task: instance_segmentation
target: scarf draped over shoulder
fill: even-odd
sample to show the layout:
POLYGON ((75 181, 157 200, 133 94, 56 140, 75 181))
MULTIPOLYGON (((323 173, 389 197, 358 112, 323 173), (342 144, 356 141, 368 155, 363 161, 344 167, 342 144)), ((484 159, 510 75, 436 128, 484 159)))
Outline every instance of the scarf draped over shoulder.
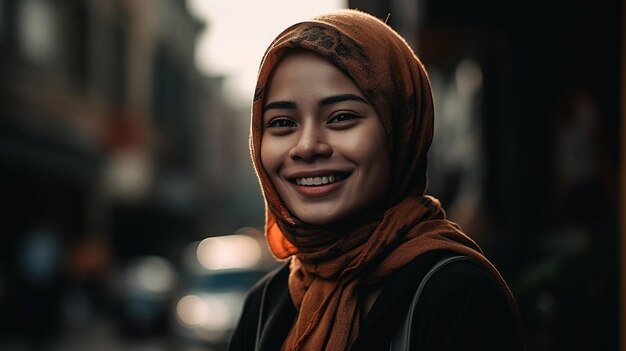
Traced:
POLYGON ((283 346, 284 350, 347 350, 359 334, 360 314, 358 295, 361 286, 378 282, 424 253, 433 250, 447 250, 469 256, 482 264, 499 283, 511 304, 515 303, 508 287, 494 266, 486 259, 478 245, 461 231, 455 223, 447 220, 438 200, 424 194, 426 183, 426 155, 432 141, 434 117, 432 94, 429 80, 423 65, 402 37, 381 20, 357 10, 340 10, 293 25, 285 30, 270 44, 261 63, 252 108, 250 147, 253 163, 262 188, 266 207, 265 230, 269 248, 277 259, 291 259, 289 282, 290 293, 299 316, 283 346), (304 223, 290 213, 276 191, 261 164, 260 149, 263 132, 263 114, 264 94, 273 71, 282 58, 294 50, 310 50, 322 56, 351 78, 376 110, 381 119, 387 138, 391 162, 391 184, 389 193, 384 199, 386 209, 347 228, 322 228, 304 223))

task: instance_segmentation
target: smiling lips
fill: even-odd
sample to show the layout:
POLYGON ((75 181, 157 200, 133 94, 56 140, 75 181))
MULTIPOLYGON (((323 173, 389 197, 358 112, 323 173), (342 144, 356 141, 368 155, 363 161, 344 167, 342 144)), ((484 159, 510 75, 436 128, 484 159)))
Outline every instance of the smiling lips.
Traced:
POLYGON ((334 174, 323 175, 311 177, 301 177, 290 179, 290 182, 296 185, 296 190, 302 195, 308 197, 319 197, 324 196, 332 192, 342 185, 339 183, 350 175, 346 173, 336 173, 334 174))
POLYGON ((338 173, 339 174, 333 174, 321 176, 311 177, 307 177, 295 178, 296 184, 302 186, 315 186, 324 185, 337 182, 345 178, 347 175, 338 173))

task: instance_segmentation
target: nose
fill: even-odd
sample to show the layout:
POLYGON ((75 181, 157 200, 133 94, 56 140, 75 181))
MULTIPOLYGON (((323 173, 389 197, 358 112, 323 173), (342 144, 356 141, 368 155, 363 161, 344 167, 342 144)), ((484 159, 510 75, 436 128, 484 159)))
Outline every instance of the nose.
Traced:
POLYGON ((310 162, 318 158, 329 157, 332 153, 332 147, 328 142, 325 134, 320 127, 312 125, 305 125, 299 134, 295 144, 292 147, 289 152, 289 156, 294 159, 299 159, 308 162, 310 162))

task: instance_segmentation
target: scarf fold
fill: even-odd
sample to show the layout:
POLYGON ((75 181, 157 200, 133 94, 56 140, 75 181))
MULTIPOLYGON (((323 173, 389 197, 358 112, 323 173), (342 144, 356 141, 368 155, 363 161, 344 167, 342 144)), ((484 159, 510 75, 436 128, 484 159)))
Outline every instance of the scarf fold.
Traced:
POLYGON ((483 265, 500 285, 512 305, 514 301, 506 284, 496 269, 484 256, 478 245, 470 238, 464 234, 456 224, 445 219, 445 214, 437 200, 429 196, 422 197, 409 197, 386 212, 382 219, 374 229, 367 241, 342 252, 342 254, 326 260, 321 260, 318 253, 298 253, 291 257, 289 287, 294 305, 299 312, 297 320, 284 345, 284 350, 347 350, 358 336, 361 318, 358 303, 359 288, 364 285, 374 284, 410 262, 423 253, 435 250, 447 250, 471 257, 483 265))
POLYGON ((271 251, 277 259, 290 259, 289 289, 294 305, 299 312, 293 327, 283 345, 283 350, 348 350, 359 334, 360 315, 359 292, 363 286, 382 280, 423 253, 434 250, 447 250, 468 256, 483 264, 499 284, 514 308, 515 304, 511 292, 494 266, 486 259, 478 245, 463 233, 456 224, 447 220, 438 200, 424 194, 426 183, 426 155, 432 139, 434 114, 430 84, 424 67, 401 36, 379 19, 357 10, 341 10, 293 25, 281 33, 269 46, 261 63, 252 109, 250 148, 253 162, 264 195, 266 208, 266 238, 271 251), (283 57, 294 49, 314 51, 339 68, 354 81, 378 113, 386 133, 391 159, 391 185, 389 193, 382 201, 383 213, 369 213, 358 222, 340 226, 324 227, 308 225, 292 215, 281 200, 261 164, 260 149, 263 132, 262 114, 266 87, 273 71, 283 57))

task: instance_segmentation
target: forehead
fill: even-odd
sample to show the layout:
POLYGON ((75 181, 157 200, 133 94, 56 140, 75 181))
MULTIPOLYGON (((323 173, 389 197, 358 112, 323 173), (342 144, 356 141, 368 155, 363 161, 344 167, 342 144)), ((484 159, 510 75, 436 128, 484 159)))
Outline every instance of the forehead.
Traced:
POLYGON ((324 91, 327 95, 334 92, 347 91, 362 95, 359 89, 349 77, 338 68, 321 56, 313 52, 303 50, 287 54, 275 67, 269 81, 266 100, 270 100, 279 97, 298 97, 298 94, 304 94, 324 91))

